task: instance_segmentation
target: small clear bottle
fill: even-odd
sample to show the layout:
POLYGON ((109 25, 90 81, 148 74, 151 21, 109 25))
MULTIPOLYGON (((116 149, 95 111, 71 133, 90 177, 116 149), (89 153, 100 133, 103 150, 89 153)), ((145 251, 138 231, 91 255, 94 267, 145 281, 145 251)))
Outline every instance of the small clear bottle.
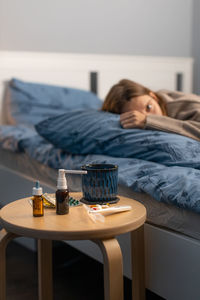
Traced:
POLYGON ((32 192, 33 198, 32 196, 33 208, 33 216, 36 217, 40 217, 44 215, 44 208, 42 194, 43 194, 42 187, 40 187, 40 185, 39 181, 36 181, 36 183, 35 188, 34 186, 32 192))

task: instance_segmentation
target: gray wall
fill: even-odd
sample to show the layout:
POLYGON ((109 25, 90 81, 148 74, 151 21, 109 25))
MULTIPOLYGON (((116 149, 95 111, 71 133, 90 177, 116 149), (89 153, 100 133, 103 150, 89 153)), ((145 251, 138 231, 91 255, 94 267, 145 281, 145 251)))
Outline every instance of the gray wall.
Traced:
POLYGON ((193 88, 195 92, 196 93, 200 94, 200 1, 198 0, 194 0, 193 7, 193 17, 192 15, 193 23, 193 33, 192 51, 192 55, 190 55, 194 57, 194 84, 193 88))
POLYGON ((0 16, 0 49, 12 50, 45 51, 88 53, 103 53, 151 55, 191 56, 191 24, 192 0, 100 0, 22 0, 0 0, 1 9, 0 16))
POLYGON ((200 93, 200 48, 200 0, 194 0, 83 0, 0 0, 0 50, 44 51, 82 53, 94 53, 146 55, 175 56, 193 56, 195 59, 194 72, 194 92, 200 93))
POLYGON ((0 0, 0 49, 3 48, 2 38, 3 24, 3 2, 4 1, 0 0))

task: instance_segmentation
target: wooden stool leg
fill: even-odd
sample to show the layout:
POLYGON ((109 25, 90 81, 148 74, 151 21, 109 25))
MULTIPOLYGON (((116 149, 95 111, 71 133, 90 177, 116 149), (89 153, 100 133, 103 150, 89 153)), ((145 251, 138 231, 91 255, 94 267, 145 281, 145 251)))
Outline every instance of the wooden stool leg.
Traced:
POLYGON ((102 252, 104 261, 104 288, 105 300, 123 300, 123 266, 122 256, 121 249, 118 242, 115 238, 111 238, 113 239, 101 240, 97 240, 95 241, 99 246, 102 252))
POLYGON ((52 269, 52 241, 50 240, 45 240, 39 239, 38 242, 38 278, 39 296, 39 300, 53 300, 53 290, 52 269))
POLYGON ((139 228, 131 232, 131 244, 132 252, 131 250, 132 256, 132 299, 135 300, 144 300, 145 298, 145 273, 144 252, 144 225, 139 228))
POLYGON ((4 229, 3 228, 0 232, 0 300, 5 300, 6 298, 6 249, 7 243, 11 240, 16 237, 16 235, 8 232, 4 229))

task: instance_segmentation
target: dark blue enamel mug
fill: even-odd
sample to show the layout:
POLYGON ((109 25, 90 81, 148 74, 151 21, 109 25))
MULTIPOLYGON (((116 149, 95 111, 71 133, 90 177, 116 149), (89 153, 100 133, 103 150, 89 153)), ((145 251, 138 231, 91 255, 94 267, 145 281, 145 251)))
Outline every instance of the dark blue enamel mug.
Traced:
POLYGON ((117 197, 118 183, 118 166, 111 164, 88 164, 81 167, 82 169, 87 171, 87 175, 82 175, 82 187, 83 197, 82 202, 89 204, 95 204, 111 203, 115 203, 120 199, 117 197))

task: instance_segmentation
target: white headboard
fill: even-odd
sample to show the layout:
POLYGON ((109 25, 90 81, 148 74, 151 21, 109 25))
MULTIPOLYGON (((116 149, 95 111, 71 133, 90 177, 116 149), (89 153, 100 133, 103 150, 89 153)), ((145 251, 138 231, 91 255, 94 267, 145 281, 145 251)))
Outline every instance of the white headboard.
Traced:
POLYGON ((185 92, 192 92, 193 58, 139 56, 121 55, 105 55, 83 54, 26 52, 22 52, 0 51, 0 106, 3 92, 3 83, 13 77, 28 81, 45 83, 79 88, 87 90, 96 89, 100 98, 103 99, 112 85, 124 78, 130 79, 145 85, 153 90, 165 89, 176 90, 181 90, 185 92))

